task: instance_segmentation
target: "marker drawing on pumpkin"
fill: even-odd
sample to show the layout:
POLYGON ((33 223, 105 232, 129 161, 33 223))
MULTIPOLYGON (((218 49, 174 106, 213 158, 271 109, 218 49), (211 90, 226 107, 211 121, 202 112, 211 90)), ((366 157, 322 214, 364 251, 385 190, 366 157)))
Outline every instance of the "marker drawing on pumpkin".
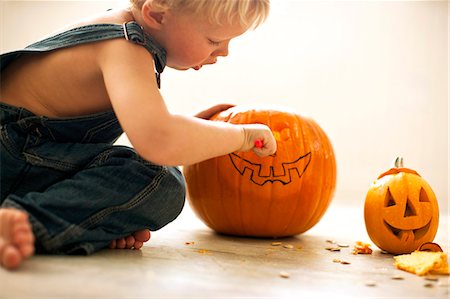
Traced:
MULTIPOLYGON (((311 228, 321 219, 333 197, 336 184, 336 161, 332 145, 326 134, 314 120, 296 113, 291 109, 282 109, 253 106, 242 107, 235 106, 214 116, 210 120, 239 124, 263 124, 269 127, 277 144, 277 153, 267 157, 258 157, 256 153, 249 152, 237 152, 182 167, 187 185, 188 201, 195 212, 206 225, 218 232, 226 234, 257 237, 286 237, 303 233, 311 228)), ((253 144, 253 150, 257 152, 258 143, 253 144)))
POLYGON ((228 155, 235 169, 244 177, 246 170, 249 175, 249 179, 254 183, 261 186, 269 182, 271 183, 278 182, 282 183, 284 185, 288 184, 292 182, 296 173, 299 179, 303 175, 311 161, 311 152, 306 154, 291 162, 281 162, 281 172, 276 172, 273 166, 265 166, 261 164, 252 162, 234 153, 228 155))

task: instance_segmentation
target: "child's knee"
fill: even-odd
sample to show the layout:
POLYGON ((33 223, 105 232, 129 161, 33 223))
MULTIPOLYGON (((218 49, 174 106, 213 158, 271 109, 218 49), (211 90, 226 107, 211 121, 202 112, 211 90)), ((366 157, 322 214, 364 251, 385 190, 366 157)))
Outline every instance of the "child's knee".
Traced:
POLYGON ((168 168, 170 174, 169 178, 170 182, 169 189, 171 195, 171 199, 169 204, 172 206, 175 214, 174 220, 179 214, 183 208, 185 201, 186 191, 186 187, 184 178, 182 174, 178 168, 174 167, 168 168))
POLYGON ((152 230, 157 230, 163 227, 177 218, 181 212, 183 208, 185 203, 186 189, 184 178, 180 171, 174 167, 167 168, 168 172, 165 177, 163 181, 161 182, 159 198, 159 208, 157 212, 157 217, 153 219, 153 226, 152 230))

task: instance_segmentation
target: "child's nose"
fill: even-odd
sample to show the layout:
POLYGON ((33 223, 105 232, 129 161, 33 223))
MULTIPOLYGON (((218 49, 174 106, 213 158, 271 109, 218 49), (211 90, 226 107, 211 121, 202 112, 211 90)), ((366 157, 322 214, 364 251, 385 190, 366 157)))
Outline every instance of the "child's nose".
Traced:
POLYGON ((213 52, 212 56, 217 57, 217 56, 221 56, 225 57, 228 56, 228 48, 229 42, 225 42, 221 47, 217 49, 213 52))

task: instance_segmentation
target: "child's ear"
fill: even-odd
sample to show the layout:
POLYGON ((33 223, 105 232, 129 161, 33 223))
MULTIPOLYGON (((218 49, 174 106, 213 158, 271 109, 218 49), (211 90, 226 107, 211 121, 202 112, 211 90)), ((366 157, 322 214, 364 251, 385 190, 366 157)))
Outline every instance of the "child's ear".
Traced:
POLYGON ((156 29, 160 27, 162 24, 164 20, 164 11, 160 11, 158 12, 153 9, 147 1, 143 6, 142 9, 142 15, 146 24, 151 27, 156 29))

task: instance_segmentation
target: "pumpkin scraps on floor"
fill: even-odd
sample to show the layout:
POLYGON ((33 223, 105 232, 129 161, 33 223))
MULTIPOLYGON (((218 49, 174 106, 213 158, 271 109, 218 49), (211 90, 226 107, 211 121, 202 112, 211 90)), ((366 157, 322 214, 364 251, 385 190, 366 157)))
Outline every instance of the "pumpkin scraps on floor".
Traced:
POLYGON ((394 266, 402 270, 421 276, 429 274, 438 275, 450 275, 447 259, 447 255, 438 244, 429 242, 428 242, 421 245, 419 249, 415 251, 410 254, 406 254, 394 256, 394 266))
POLYGON ((370 247, 370 244, 359 241, 357 241, 354 246, 352 253, 356 255, 357 254, 372 254, 373 251, 372 250, 370 247))

